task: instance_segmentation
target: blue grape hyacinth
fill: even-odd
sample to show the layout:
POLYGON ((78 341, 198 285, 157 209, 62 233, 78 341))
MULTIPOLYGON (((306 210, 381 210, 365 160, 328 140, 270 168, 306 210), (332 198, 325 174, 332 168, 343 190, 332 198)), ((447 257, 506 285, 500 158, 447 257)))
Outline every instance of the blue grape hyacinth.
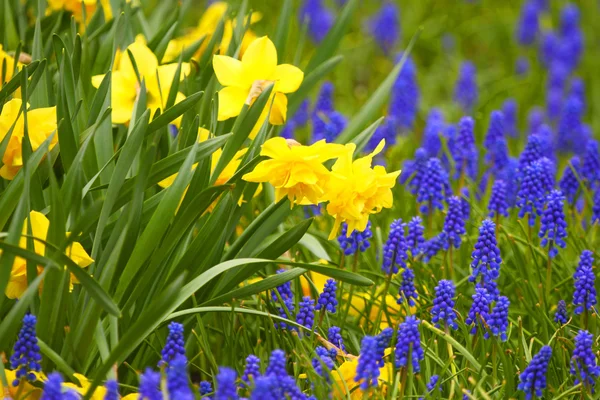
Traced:
POLYGON ((336 298, 337 282, 333 279, 328 279, 325 284, 323 291, 320 295, 317 302, 316 309, 319 310, 324 309, 331 313, 336 313, 338 302, 336 298))
POLYGON ((119 386, 117 381, 113 379, 109 380, 107 380, 105 384, 105 388, 106 392, 103 400, 119 400, 120 398, 119 394, 118 389, 119 386))
MULTIPOLYGON (((417 73, 416 66, 411 56, 407 56, 405 63, 394 84, 393 89, 390 95, 390 104, 388 110, 389 115, 394 117, 398 129, 403 132, 413 129, 415 120, 417 115, 420 98, 420 93, 417 78, 417 73)), ((402 53, 397 60, 401 59, 402 53)))
POLYGON ((538 215, 541 215, 544 208, 545 201, 547 195, 554 185, 553 180, 553 165, 551 161, 544 157, 525 167, 522 182, 517 195, 517 206, 520 207, 519 216, 521 218, 528 216, 528 220, 529 226, 534 226, 538 215))
POLYGON ((529 136, 527 143, 524 149, 520 155, 519 160, 518 168, 521 174, 526 167, 530 165, 534 162, 545 156, 545 148, 544 139, 540 135, 536 133, 529 136))
POLYGON ((600 152, 598 146, 598 142, 595 140, 588 140, 586 145, 581 168, 581 176, 585 181, 590 188, 594 188, 600 181, 600 152))
POLYGON ((565 248, 566 246, 565 238, 567 237, 567 225, 564 212, 564 197, 559 190, 554 190, 549 194, 547 201, 546 208, 543 213, 541 220, 541 228, 538 236, 542 239, 540 243, 542 247, 548 246, 549 250, 549 255, 552 259, 559 253, 557 248, 565 248))
POLYGON ((156 372, 149 368, 147 368, 145 372, 140 376, 140 384, 139 389, 140 399, 147 400, 163 400, 163 396, 160 387, 161 374, 158 372, 156 372))
POLYGON ((497 217, 501 216, 508 217, 508 211, 507 190, 506 183, 501 179, 495 181, 492 187, 490 199, 488 206, 489 216, 490 218, 497 217))
POLYGON ((365 391, 370 388, 378 385, 378 378, 380 373, 378 364, 377 363, 377 339, 372 336, 364 336, 361 342, 360 356, 359 356, 357 365, 355 379, 354 377, 355 382, 360 382, 361 389, 365 391))
POLYGON ((593 199, 592 212, 592 216, 591 220, 592 224, 594 224, 600 222, 600 188, 597 188, 594 193, 593 199))
POLYGON ((542 347, 538 353, 534 356, 528 366, 520 375, 520 382, 518 386, 518 389, 524 392, 526 400, 530 400, 534 398, 543 396, 543 391, 547 385, 547 373, 548 365, 552 355, 552 348, 546 345, 542 347))
POLYGON ((524 46, 528 46, 534 43, 538 34, 539 28, 539 8, 535 2, 536 1, 526 1, 522 7, 519 22, 517 26, 517 39, 519 43, 524 46))
POLYGON ((592 268, 593 264, 593 253, 588 250, 584 250, 581 254, 579 263, 573 276, 575 289, 573 297, 573 305, 576 307, 574 311, 576 315, 581 315, 584 311, 592 309, 597 303, 595 283, 595 275, 592 268))
POLYGON ((41 361, 42 359, 36 333, 37 318, 32 314, 26 314, 23 318, 23 324, 13 348, 13 352, 10 358, 11 369, 16 370, 16 379, 12 382, 13 386, 18 386, 21 380, 25 379, 31 382, 36 381, 36 373, 41 372, 41 361))
POLYGON ((208 381, 201 381, 199 384, 199 394, 202 396, 207 395, 213 392, 212 384, 208 381))
MULTIPOLYGON (((487 322, 490 329, 493 335, 500 338, 503 342, 507 340, 507 335, 506 331, 508 327, 509 321, 508 321, 510 301, 506 296, 499 296, 497 299, 487 322)), ((488 339, 489 335, 487 331, 484 336, 484 337, 488 339)))
POLYGON ((325 37, 335 22, 335 18, 332 12, 324 5, 322 0, 305 0, 300 10, 300 21, 308 24, 308 32, 311 39, 316 43, 320 43, 325 37))
POLYGON ((408 257, 407 251, 408 247, 404 233, 405 229, 405 225, 401 219, 397 219, 391 223, 389 236, 383 248, 383 257, 382 270, 387 274, 394 274, 398 273, 399 267, 404 268, 406 267, 406 261, 408 257))
POLYGON ((408 230, 406 238, 406 244, 408 249, 411 253, 414 258, 421 253, 425 242, 424 233, 424 229, 421 217, 415 215, 408 223, 408 230))
POLYGON ((390 54, 400 39, 401 35, 400 20, 400 11, 397 5, 388 1, 381 6, 377 15, 372 18, 369 24, 369 30, 377 43, 385 54, 390 54))
MULTIPOLYGON (((57 372, 52 372, 54 373, 49 374, 46 381, 44 385, 43 391, 41 395, 41 400, 63 400, 62 386, 63 380, 61 374, 57 372)), ((10 399, 10 397, 6 397, 6 399, 10 399)))
POLYGON ((446 124, 444 120, 444 116, 441 110, 437 108, 432 108, 429 112, 423 132, 423 144, 422 148, 426 151, 429 157, 439 157, 442 149, 441 138, 444 134, 446 130, 446 124))
MULTIPOLYGON (((341 333, 341 328, 336 326, 331 326, 328 331, 328 341, 337 347, 344 352, 346 351, 345 347, 341 333)), ((337 352, 334 348, 333 351, 335 354, 331 357, 334 358, 337 356, 337 352)))
POLYGON ((314 300, 308 296, 304 296, 299 304, 299 310, 296 316, 296 322, 299 324, 304 326, 308 328, 312 328, 314 322, 314 318, 315 304, 314 300))
POLYGON ((470 334, 476 334, 479 328, 485 332, 485 328, 484 321, 489 321, 489 307, 491 300, 487 290, 483 287, 476 287, 474 295, 472 297, 472 304, 465 322, 468 325, 473 325, 470 330, 470 334))
POLYGON ((400 176, 400 183, 406 183, 410 191, 413 195, 417 194, 424 178, 428 160, 429 160, 426 149, 420 148, 415 151, 415 159, 406 161, 406 162, 400 176))
POLYGON ((424 358, 424 352, 421 346, 419 327, 420 321, 413 316, 408 316, 404 322, 399 325, 397 337, 397 341, 395 351, 395 364, 396 368, 407 368, 409 362, 412 364, 413 372, 416 373, 420 372, 420 363, 424 358))
POLYGON ((394 332, 393 328, 387 327, 380 332, 376 337, 377 343, 377 364, 381 369, 385 364, 384 358, 385 354, 385 351, 390 345, 394 332))
POLYGON ((502 141, 505 140, 505 120, 504 115, 501 111, 495 110, 490 115, 490 122, 484 140, 484 146, 487 151, 485 158, 486 163, 489 165, 499 167, 503 166, 507 157, 506 150, 505 151, 506 143, 502 141))
MULTIPOLYGON (((167 369, 167 387, 170 398, 185 400, 193 400, 194 396, 190 388, 187 371, 187 359, 181 355, 176 355, 174 359, 171 360, 167 369)), ((216 396, 215 399, 227 400, 227 397, 220 397, 216 396)), ((219 383, 219 376, 217 376, 218 385, 221 386, 219 383)), ((217 387, 217 394, 219 390, 217 387)), ((234 398, 230 399, 234 400, 234 398)))
POLYGON ((454 148, 453 149, 453 155, 456 165, 457 177, 466 176, 470 177, 472 179, 476 179, 478 171, 478 155, 479 153, 475 143, 474 130, 474 120, 470 117, 464 117, 460 120, 454 148))
MULTIPOLYGON (((426 386, 428 392, 432 392, 438 385, 439 379, 440 378, 439 375, 432 375, 430 379, 426 386)), ((439 391, 443 391, 442 390, 441 384, 438 388, 439 391)))
POLYGON ((435 296, 433 302, 433 306, 431 310, 432 322, 439 328, 446 326, 455 330, 459 327, 456 322, 457 315, 454 309, 455 303, 454 299, 455 295, 455 286, 453 281, 449 280, 440 280, 435 289, 435 296))
POLYGON ((361 252, 365 252, 370 246, 370 240, 372 236, 371 223, 369 220, 364 231, 360 232, 355 230, 347 237, 347 230, 348 228, 346 223, 343 223, 340 235, 338 237, 338 242, 344 253, 347 256, 353 255, 360 251, 361 252))
POLYGON ((560 323, 562 325, 566 324, 568 321, 568 315, 566 302, 564 300, 560 300, 557 305, 556 311, 554 317, 554 322, 560 323))
POLYGON ((269 376, 271 375, 281 379, 282 378, 288 376, 286 369, 286 356, 284 350, 277 349, 272 351, 271 355, 269 359, 269 363, 265 372, 265 375, 269 376))
POLYGON ((580 188, 580 184, 577 175, 581 176, 580 169, 581 168, 580 157, 575 156, 570 159, 569 163, 565 168, 561 179, 559 182, 559 187, 565 196, 569 204, 573 204, 575 200, 580 188))
POLYGON ((451 246, 452 246, 458 249, 460 247, 462 240, 462 235, 466 234, 465 226, 466 222, 463 213, 461 197, 453 196, 448 199, 448 211, 444 223, 443 230, 446 234, 447 240, 445 244, 446 251, 451 246))
POLYGON ((580 330, 575 337, 575 347, 573 351, 573 355, 570 362, 570 374, 575 377, 574 383, 577 384, 581 382, 584 386, 588 386, 592 388, 592 392, 596 381, 600 375, 600 367, 598 366, 596 356, 592 348, 594 342, 594 338, 592 334, 585 330, 580 330))
POLYGON ((468 61, 464 61, 461 66, 458 79, 455 86, 454 97, 455 101, 461 106, 464 111, 468 113, 472 111, 478 99, 478 88, 476 80, 476 69, 474 64, 468 61))
POLYGON ((255 381, 260 375, 260 359, 256 356, 251 354, 246 358, 245 362, 245 367, 241 380, 247 384, 251 384, 251 381, 255 381))
POLYGON ((410 306, 415 306, 415 300, 418 299, 418 294, 415 287, 414 282, 414 273, 411 268, 405 268, 402 273, 402 281, 399 288, 399 296, 397 302, 398 304, 402 304, 406 300, 410 306))
POLYGON ((494 223, 490 219, 485 219, 479 229, 479 236, 472 253, 472 261, 471 263, 472 273, 468 281, 475 282, 479 279, 483 286, 487 288, 491 297, 495 299, 498 294, 495 288, 495 280, 499 277, 500 267, 502 260, 499 249, 497 244, 495 231, 496 227, 494 223))
POLYGON ((505 132, 511 137, 519 137, 519 132, 517 122, 518 107, 517 102, 513 99, 508 99, 503 103, 502 112, 504 116, 505 128, 505 132))
POLYGON ((333 361, 330 356, 330 354, 326 348, 321 346, 317 346, 315 350, 316 356, 312 360, 312 365, 316 372, 320 375, 324 377, 329 381, 329 376, 328 371, 332 370, 335 366, 333 361), (328 369, 326 370, 322 369, 324 365, 328 369))
POLYGON ((428 262, 442 250, 445 246, 447 242, 446 233, 442 231, 437 235, 425 242, 422 248, 423 260, 424 262, 428 262))
POLYGON ((577 142, 581 142, 585 138, 582 120, 583 112, 583 108, 578 98, 570 95, 566 100, 563 106, 556 115, 560 115, 557 130, 557 147, 559 151, 566 152, 571 151, 575 149, 577 142))
POLYGON ((179 323, 175 322, 171 322, 168 326, 169 331, 164 348, 163 348, 161 353, 162 357, 160 362, 158 366, 167 365, 178 356, 183 356, 185 359, 185 352, 184 329, 183 325, 179 323))
MULTIPOLYGON (((235 400, 239 399, 237 392, 237 388, 236 383, 237 375, 236 371, 230 368, 224 367, 219 367, 219 371, 216 377, 216 389, 214 397, 214 400, 235 400)), ((180 399, 177 397, 172 397, 175 399, 180 399)))
POLYGON ((448 174, 444 169, 439 159, 435 158, 431 158, 427 163, 424 176, 417 194, 417 201, 421 203, 420 211, 427 214, 432 213, 434 209, 444 210, 444 203, 446 195, 449 191, 449 187, 448 174))

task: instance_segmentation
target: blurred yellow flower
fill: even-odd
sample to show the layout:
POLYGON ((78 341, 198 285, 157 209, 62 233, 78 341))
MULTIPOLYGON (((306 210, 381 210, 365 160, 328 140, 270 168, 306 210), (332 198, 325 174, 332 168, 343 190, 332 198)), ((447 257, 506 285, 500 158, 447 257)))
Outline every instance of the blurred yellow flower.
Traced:
POLYGON ((355 230, 364 231, 368 222, 369 215, 378 212, 383 208, 391 208, 393 201, 392 190, 401 171, 387 173, 383 166, 371 167, 373 157, 382 151, 386 142, 382 140, 373 152, 366 156, 353 161, 353 156, 356 146, 352 144, 347 144, 345 154, 338 158, 332 169, 332 174, 326 185, 324 200, 329 202, 326 209, 329 214, 335 218, 334 226, 328 239, 334 239, 342 222, 346 222, 348 226, 348 236, 355 230))
MULTIPOLYGON (((0 85, 8 82, 12 79, 15 66, 15 61, 14 57, 10 55, 3 50, 3 47, 0 43, 0 85), (2 71, 6 70, 5 75, 2 75, 2 71), (3 66, 6 65, 6 67, 3 66)), ((18 67, 20 64, 18 62, 18 67)))
MULTIPOLYGON (((4 139, 8 133, 12 125, 17 121, 2 159, 3 165, 0 169, 0 176, 5 179, 12 180, 23 165, 22 152, 22 141, 24 137, 24 119, 23 114, 19 115, 22 107, 22 99, 15 98, 5 104, 0 115, 0 141, 4 139)), ((29 138, 33 151, 37 150, 42 143, 57 129, 56 114, 56 107, 50 107, 48 108, 41 108, 27 111, 27 121, 29 138)), ((58 140, 58 135, 55 134, 50 143, 49 150, 55 146, 58 140)))
MULTIPOLYGON (((221 185, 227 182, 235 173, 241 163, 243 157, 247 151, 247 149, 242 149, 237 151, 233 158, 220 174, 215 183, 215 185, 221 185)), ((222 149, 218 149, 212 154, 211 163, 211 171, 214 171, 222 153, 222 149)), ((164 188, 168 187, 173 184, 177 174, 173 174, 159 182, 158 185, 164 188)), ((206 141, 209 138, 210 134, 208 130, 204 128, 199 128, 198 135, 198 142, 206 141)), ((192 168, 196 168, 197 164, 194 164, 192 168)))
MULTIPOLYGON (((126 47, 133 55, 141 79, 145 82, 147 93, 147 108, 151 110, 152 115, 158 109, 164 109, 177 68, 178 63, 159 65, 157 58, 147 46, 143 36, 138 35, 134 43, 126 47)), ((117 124, 126 123, 130 120, 140 88, 139 82, 133 65, 127 52, 117 53, 115 60, 115 68, 112 73, 111 99, 112 113, 112 121, 117 124)), ((189 74, 191 66, 187 63, 183 63, 179 79, 183 80, 185 76, 189 74)), ((92 76, 92 84, 98 89, 105 75, 92 76)), ((186 98, 180 91, 176 97, 176 104, 186 98)), ((181 117, 173 123, 178 125, 181 117)))
MULTIPOLYGON (((349 393, 352 400, 359 400, 364 398, 364 392, 358 387, 359 383, 355 382, 356 370, 358 365, 359 358, 348 359, 343 362, 337 369, 332 371, 333 381, 333 398, 338 399, 347 398, 349 393)), ((384 383, 391 383, 393 376, 393 367, 390 362, 386 362, 384 367, 380 368, 380 375, 378 379, 380 385, 384 383)), ((385 355, 390 355, 390 349, 386 349, 385 355)))
MULTIPOLYGON (((179 55, 185 48, 189 47, 204 37, 205 38, 200 47, 193 56, 198 59, 205 51, 213 33, 215 32, 221 20, 227 12, 228 4, 223 1, 218 1, 211 4, 204 12, 197 26, 190 30, 183 36, 170 41, 162 61, 169 62, 176 61, 179 55)), ((235 20, 225 19, 222 38, 217 50, 221 54, 225 53, 228 49, 232 39, 235 26, 235 20)), ((257 37, 251 30, 247 30, 243 36, 239 55, 243 55, 248 46, 257 37)), ((251 13, 250 22, 252 24, 262 19, 260 13, 251 13)))
POLYGON ((328 181, 331 173, 322 163, 342 155, 344 151, 344 146, 336 144, 328 144, 323 140, 308 146, 301 145, 294 141, 289 141, 279 136, 268 140, 263 144, 260 155, 271 158, 259 163, 252 172, 244 175, 243 179, 250 182, 268 182, 274 186, 276 201, 286 196, 292 204, 317 204, 324 195, 324 188, 328 181))
MULTIPOLYGON (((27 261, 23 258, 19 257, 15 257, 13 264, 10 278, 6 290, 6 296, 12 299, 21 297, 27 288, 27 261)), ((41 213, 36 211, 31 211, 28 219, 25 220, 22 231, 22 237, 20 238, 19 247, 27 249, 28 238, 24 236, 28 234, 28 221, 31 221, 31 236, 44 241, 46 240, 49 226, 49 221, 47 217, 41 213)), ((79 242, 73 242, 67 249, 65 253, 68 256, 78 265, 83 268, 89 266, 93 261, 79 242)), ((34 240, 34 252, 40 255, 45 255, 45 244, 37 240, 34 240)), ((72 274, 71 276, 71 284, 78 283, 72 274)), ((38 273, 41 273, 42 267, 38 267, 38 273)))
MULTIPOLYGON (((90 20, 96 10, 97 4, 97 0, 48 0, 48 13, 53 11, 64 10, 71 12, 77 22, 83 22, 83 12, 85 8, 86 22, 90 20)), ((110 20, 113 16, 110 0, 100 0, 100 3, 103 9, 106 21, 110 20)), ((126 0, 128 3, 130 0, 126 0)))
POLYGON ((213 66, 217 79, 223 87, 218 93, 218 120, 222 121, 239 115, 245 103, 250 105, 268 84, 274 83, 272 94, 273 104, 269 103, 265 108, 259 122, 265 120, 270 107, 269 122, 274 125, 280 125, 285 122, 287 111, 287 100, 286 93, 291 93, 297 90, 302 82, 304 75, 300 69, 290 64, 284 64, 278 65, 277 52, 273 43, 268 37, 264 36, 252 42, 240 60, 227 56, 217 55, 213 56, 213 66))
MULTIPOLYGON (((17 393, 20 393, 20 398, 30 400, 39 400, 41 396, 42 390, 37 388, 27 381, 20 381, 19 386, 12 386, 12 382, 16 379, 16 371, 12 370, 4 369, 4 373, 7 379, 8 387, 4 387, 0 379, 0 395, 4 399, 16 399, 17 393)), ((37 379, 43 379, 43 375, 35 373, 37 379)))

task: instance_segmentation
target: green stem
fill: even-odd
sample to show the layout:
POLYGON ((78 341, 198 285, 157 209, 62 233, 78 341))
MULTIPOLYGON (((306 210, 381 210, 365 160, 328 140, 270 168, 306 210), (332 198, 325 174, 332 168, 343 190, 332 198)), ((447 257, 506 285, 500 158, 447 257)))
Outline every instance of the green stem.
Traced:
POLYGON ((547 264, 546 277, 546 282, 545 297, 548 307, 550 304, 550 297, 552 281, 552 259, 550 255, 550 251, 552 250, 553 246, 552 240, 549 245, 548 256, 547 264))

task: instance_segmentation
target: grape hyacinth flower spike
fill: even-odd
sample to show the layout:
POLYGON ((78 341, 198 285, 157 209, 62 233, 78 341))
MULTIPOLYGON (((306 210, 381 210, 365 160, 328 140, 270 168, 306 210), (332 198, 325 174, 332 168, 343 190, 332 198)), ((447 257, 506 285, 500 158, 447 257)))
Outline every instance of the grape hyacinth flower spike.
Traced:
POLYGON ((499 277, 500 267, 502 261, 496 239, 495 224, 491 220, 487 219, 482 222, 479 231, 479 236, 472 253, 472 258, 471 267, 473 271, 469 279, 470 282, 475 282, 479 279, 480 284, 487 289, 488 295, 495 299, 498 295, 498 291, 496 281, 499 277))
POLYGON ((382 270, 388 275, 398 273, 399 268, 397 267, 406 268, 406 259, 408 258, 407 251, 408 247, 406 241, 404 232, 405 230, 405 225, 401 219, 396 219, 390 226, 390 232, 387 240, 383 248, 383 257, 382 270))
POLYGON ((581 255, 579 263, 573 276, 575 289, 573 297, 573 305, 576 307, 574 311, 577 316, 593 308, 597 303, 595 283, 595 275, 593 269, 593 253, 588 250, 584 250, 581 255))
POLYGON ((466 325, 473 325, 470 330, 470 334, 476 334, 479 328, 485 332, 485 325, 489 319, 489 313, 490 297, 487 291, 484 287, 476 287, 475 293, 472 297, 473 301, 467 317, 465 321, 466 325))
POLYGON ((570 364, 570 374, 575 377, 574 384, 582 383, 584 388, 593 392, 596 380, 600 377, 600 368, 597 363, 597 359, 592 347, 594 342, 594 338, 592 334, 585 330, 580 330, 575 337, 575 346, 570 364))
POLYGON ((419 327, 420 321, 413 316, 408 316, 404 322, 400 324, 398 330, 397 341, 395 351, 395 362, 396 368, 408 368, 409 363, 411 362, 413 373, 417 373, 420 372, 420 363, 424 358, 424 352, 421 346, 419 327))
POLYGON ((444 210, 443 202, 446 200, 446 195, 450 189, 447 172, 444 169, 439 159, 435 158, 431 158, 427 163, 424 176, 417 194, 417 201, 422 204, 420 208, 420 211, 426 214, 432 215, 434 209, 444 210))
POLYGON ((167 365, 178 356, 183 356, 185 359, 185 352, 184 329, 183 325, 179 323, 175 322, 171 322, 168 327, 169 331, 165 345, 161 353, 162 357, 159 363, 159 367, 165 365, 167 365))
POLYGON ((246 358, 246 362, 244 371, 241 380, 250 386, 251 381, 255 381, 260 375, 260 359, 256 356, 251 354, 246 358))
POLYGON ((421 254, 423 247, 425 243, 423 222, 420 216, 414 216, 408 223, 408 232, 406 238, 406 243, 408 250, 410 250, 413 258, 421 254))
POLYGON ((41 355, 36 334, 37 317, 32 314, 26 314, 23 318, 23 324, 13 348, 13 352, 10 358, 10 364, 12 369, 16 370, 15 380, 11 383, 14 387, 18 386, 21 380, 26 380, 32 382, 37 379, 36 373, 41 372, 41 355))
POLYGON ((541 246, 544 247, 548 246, 548 253, 550 258, 554 258, 559 253, 557 248, 566 248, 565 238, 567 237, 567 225, 564 212, 564 197, 560 191, 554 190, 549 194, 547 201, 546 208, 543 213, 541 220, 541 228, 539 234, 541 241, 541 246))
POLYGON ((446 234, 447 240, 445 244, 445 250, 448 250, 450 247, 459 248, 462 241, 462 237, 466 232, 465 228, 466 222, 463 213, 462 207, 463 207, 461 198, 457 196, 453 196, 448 199, 448 211, 444 223, 443 230, 446 234))
POLYGON ((524 392, 526 400, 530 400, 538 397, 541 398, 547 385, 547 373, 548 365, 552 355, 552 348, 546 345, 542 347, 538 353, 534 356, 528 366, 520 375, 520 382, 518 386, 518 389, 524 392))
POLYGON ((380 372, 377 362, 377 339, 372 336, 364 336, 361 342, 361 348, 357 366, 355 378, 354 377, 355 382, 360 382, 360 386, 363 391, 367 391, 371 387, 377 386, 380 372))
POLYGON ((399 292, 399 296, 397 302, 398 304, 402 304, 406 300, 409 306, 415 306, 415 300, 419 297, 414 284, 414 278, 415 278, 413 270, 410 268, 405 268, 402 273, 402 281, 400 285, 399 292))
POLYGON ((356 230, 352 231, 351 235, 347 237, 347 230, 348 228, 346 223, 343 222, 340 236, 338 236, 338 242, 341 248, 346 256, 357 254, 357 252, 365 252, 370 246, 370 240, 372 236, 371 223, 369 220, 364 231, 360 232, 356 230))
POLYGON ((468 113, 472 111, 478 99, 478 89, 476 79, 476 70, 474 64, 468 61, 464 61, 461 66, 458 79, 455 87, 454 98, 457 103, 461 106, 464 112, 468 113))
POLYGON ((495 217, 497 222, 501 216, 508 217, 508 212, 507 189, 506 184, 503 180, 497 179, 492 186, 491 194, 488 206, 489 215, 490 219, 495 217))
POLYGON ((449 280, 440 280, 435 289, 435 297, 433 301, 433 306, 431 310, 432 322, 439 328, 444 327, 451 328, 455 330, 459 328, 456 322, 457 316, 456 312, 454 310, 455 303, 454 299, 455 295, 455 286, 453 281, 449 280))
POLYGON ((316 309, 319 311, 323 309, 333 314, 336 313, 338 302, 336 298, 337 283, 334 279, 330 279, 326 281, 323 291, 320 295, 317 302, 316 309))
MULTIPOLYGON (((499 296, 496 301, 495 305, 489 317, 488 325, 489 325, 491 332, 494 336, 499 337, 503 341, 507 341, 507 335, 506 331, 509 323, 508 319, 510 302, 506 296, 499 296)), ((489 333, 487 331, 484 336, 486 339, 489 337, 489 333)))

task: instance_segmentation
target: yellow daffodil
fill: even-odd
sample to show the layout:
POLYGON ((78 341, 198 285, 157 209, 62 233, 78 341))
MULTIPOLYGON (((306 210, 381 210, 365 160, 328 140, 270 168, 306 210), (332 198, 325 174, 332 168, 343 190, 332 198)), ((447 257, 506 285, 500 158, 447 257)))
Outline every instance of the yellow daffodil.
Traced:
MULTIPOLYGON (((223 87, 218 93, 218 120, 223 121, 236 116, 240 114, 244 104, 250 105, 266 86, 272 83, 274 84, 272 95, 273 102, 266 105, 258 125, 259 127, 269 114, 269 122, 274 125, 280 125, 285 123, 287 111, 287 98, 285 94, 295 92, 302 82, 304 75, 300 69, 290 64, 284 64, 278 65, 277 52, 273 43, 268 37, 264 36, 253 41, 240 60, 227 56, 215 55, 213 59, 213 66, 217 79, 223 87)), ((255 129, 254 134, 259 130, 255 129)))
MULTIPOLYGON (((227 182, 235 173, 241 163, 243 157, 247 151, 247 149, 242 149, 235 153, 233 158, 220 174, 215 183, 215 185, 221 185, 227 182)), ((211 171, 214 171, 222 153, 222 149, 218 149, 212 154, 211 163, 211 171)), ((176 173, 159 182, 158 185, 164 188, 169 187, 174 181, 177 175, 176 173)), ((204 128, 199 128, 198 135, 198 142, 206 141, 209 138, 210 134, 208 130, 204 128)), ((194 164, 193 169, 198 165, 194 164)))
POLYGON ((8 82, 12 79, 15 66, 15 59, 10 55, 3 50, 3 47, 0 43, 0 74, 1 84, 8 82), (5 75, 1 75, 5 67, 5 75), (3 66, 6 65, 6 67, 3 66))
MULTIPOLYGON (((177 64, 159 65, 157 58, 147 46, 144 37, 139 34, 134 43, 128 46, 127 50, 131 52, 135 60, 140 77, 145 82, 147 93, 147 108, 151 110, 152 114, 158 109, 164 109, 177 68, 177 64)), ((111 94, 112 112, 112 123, 127 123, 131 117, 140 86, 136 73, 127 51, 117 54, 115 61, 115 68, 112 73, 112 90, 111 94)), ((190 66, 187 62, 182 64, 180 80, 190 73, 190 66)), ((92 77, 92 84, 96 87, 100 87, 104 74, 92 77)), ((176 102, 182 101, 186 97, 181 93, 177 93, 176 102)), ((175 124, 179 123, 180 118, 175 124)))
MULTIPOLYGON (((8 387, 4 387, 0 379, 0 396, 4 399, 16 399, 17 393, 20 393, 20 399, 34 400, 39 400, 41 396, 42 390, 34 386, 26 380, 19 382, 19 385, 13 387, 12 383, 16 378, 16 371, 12 370, 4 369, 4 373, 7 379, 8 387)), ((43 379, 43 375, 33 372, 37 379, 43 379)))
MULTIPOLYGON (((194 58, 198 58, 204 53, 213 34, 216 30, 220 22, 227 11, 228 4, 222 1, 218 1, 211 4, 203 14, 197 26, 189 31, 183 36, 170 41, 162 61, 171 62, 177 60, 180 53, 185 49, 204 37, 204 40, 198 50, 194 55, 194 58)), ((232 39, 235 26, 235 20, 226 19, 224 23, 222 40, 217 49, 220 54, 225 53, 228 49, 232 39)), ((247 30, 243 36, 239 55, 243 55, 245 51, 256 36, 251 30, 247 30)), ((251 13, 250 22, 252 24, 262 19, 260 13, 251 13)))
MULTIPOLYGON (((21 99, 13 99, 5 104, 0 115, 0 141, 4 139, 8 133, 12 125, 17 121, 2 159, 3 165, 0 169, 0 176, 6 179, 12 180, 23 165, 22 152, 22 143, 24 136, 24 119, 23 114, 19 115, 22 105, 21 99)), ((53 133, 55 132, 57 127, 55 106, 47 108, 41 108, 27 111, 27 121, 29 138, 33 151, 37 150, 42 143, 53 133)), ((52 149, 56 144, 59 137, 55 134, 52 139, 49 149, 52 149)))
POLYGON ((326 194, 323 200, 328 201, 327 212, 336 219, 329 240, 334 238, 342 222, 346 222, 348 226, 348 237, 355 230, 362 231, 366 228, 370 214, 379 212, 383 208, 391 208, 393 201, 392 190, 401 171, 386 173, 384 166, 371 167, 373 157, 383 150, 386 141, 382 140, 373 152, 366 156, 353 161, 353 156, 355 149, 355 144, 347 144, 345 154, 338 158, 332 169, 331 177, 328 181, 325 190, 326 194))
POLYGON ((323 140, 308 146, 303 146, 296 142, 279 137, 268 139, 262 146, 261 155, 270 158, 259 163, 252 172, 244 175, 243 179, 250 182, 269 182, 274 186, 276 201, 287 196, 292 204, 317 204, 324 195, 324 188, 331 174, 329 170, 322 163, 339 156, 344 153, 344 146, 336 144, 328 144, 323 140))
MULTIPOLYGON (((15 257, 9 281, 6 290, 6 296, 9 298, 19 298, 27 288, 27 261, 20 257, 15 257)), ((28 235, 28 220, 31 222, 31 236, 41 240, 46 240, 49 226, 49 221, 46 216, 36 211, 30 211, 29 218, 25 220, 22 231, 23 235, 20 240, 19 245, 22 248, 27 248, 27 244, 28 238, 24 235, 28 235)), ((93 261, 79 242, 73 242, 67 249, 65 253, 68 256, 78 265, 83 268, 89 266, 93 261)), ((34 239, 34 252, 40 255, 45 255, 45 244, 34 239)), ((73 276, 71 276, 71 283, 77 283, 73 276)), ((38 267, 38 273, 42 272, 42 267, 38 267)))

